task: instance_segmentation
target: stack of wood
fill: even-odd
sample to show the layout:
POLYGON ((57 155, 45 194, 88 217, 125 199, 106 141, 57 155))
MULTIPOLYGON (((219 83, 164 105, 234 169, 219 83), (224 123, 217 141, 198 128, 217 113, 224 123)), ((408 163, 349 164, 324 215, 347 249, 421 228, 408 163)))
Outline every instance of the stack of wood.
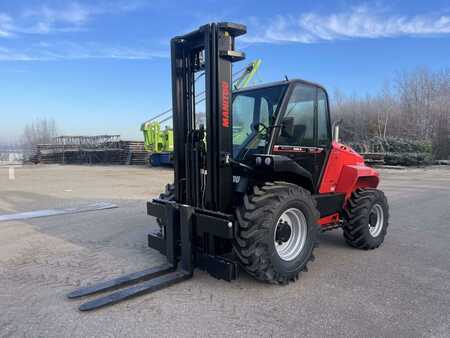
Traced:
POLYGON ((32 156, 31 157, 31 161, 35 163, 52 164, 122 164, 122 156, 123 150, 118 147, 109 147, 93 149, 89 148, 85 148, 79 145, 69 145, 41 144, 34 147, 32 156))
POLYGON ((40 144, 34 147, 30 160, 35 163, 39 163, 50 164, 54 163, 59 164, 108 164, 143 165, 147 165, 150 153, 144 149, 144 142, 140 141, 121 141, 119 135, 98 135, 96 136, 62 136, 55 138, 53 143, 49 144, 40 144))
POLYGON ((150 152, 144 149, 144 141, 120 141, 122 151, 123 149, 121 160, 123 164, 130 165, 147 165, 150 153, 150 152))
POLYGON ((36 163, 50 164, 57 163, 63 163, 62 149, 60 149, 60 146, 52 144, 37 144, 33 149, 33 153, 31 157, 32 161, 36 163))

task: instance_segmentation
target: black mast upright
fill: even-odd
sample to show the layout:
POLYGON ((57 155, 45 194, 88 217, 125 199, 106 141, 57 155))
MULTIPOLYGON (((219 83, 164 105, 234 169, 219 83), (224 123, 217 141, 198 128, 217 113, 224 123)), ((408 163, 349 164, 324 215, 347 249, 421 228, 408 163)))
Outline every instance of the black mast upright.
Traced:
POLYGON ((229 158, 232 154, 232 113, 231 109, 232 73, 232 62, 244 59, 244 54, 234 50, 235 46, 234 38, 246 33, 246 26, 230 23, 214 23, 203 26, 198 30, 183 36, 176 37, 171 41, 172 57, 172 76, 174 137, 175 177, 176 200, 180 203, 184 203, 197 207, 204 207, 210 210, 226 212, 230 211, 232 200, 232 172, 229 162, 229 158), (206 124, 206 147, 201 139, 204 133, 195 124, 195 72, 205 70, 206 124), (207 177, 205 191, 199 189, 201 178, 201 169, 206 169, 207 177), (202 166, 206 161, 206 167, 202 166))

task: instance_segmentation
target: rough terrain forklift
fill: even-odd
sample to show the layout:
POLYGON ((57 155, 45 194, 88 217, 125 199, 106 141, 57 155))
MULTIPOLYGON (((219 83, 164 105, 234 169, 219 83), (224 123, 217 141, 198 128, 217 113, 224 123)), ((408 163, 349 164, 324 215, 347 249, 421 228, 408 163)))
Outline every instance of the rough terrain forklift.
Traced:
POLYGON ((320 85, 301 80, 289 80, 233 91, 231 86, 232 63, 244 59, 244 54, 235 50, 235 38, 246 33, 246 26, 230 23, 211 23, 188 34, 176 37, 171 42, 174 144, 174 181, 160 197, 147 202, 147 213, 157 218, 162 230, 148 236, 148 245, 167 256, 167 264, 80 289, 69 294, 69 299, 129 286, 81 305, 79 310, 92 310, 139 295, 155 291, 192 277, 195 268, 205 270, 214 277, 228 281, 236 279, 241 268, 259 280, 276 284, 287 284, 298 279, 299 273, 306 270, 308 262, 314 260, 313 251, 317 245, 319 231, 342 228, 346 242, 356 248, 367 250, 379 247, 385 237, 388 224, 388 203, 382 191, 378 190, 379 176, 375 170, 365 165, 362 157, 350 148, 333 140, 327 93, 320 85), (204 73, 206 101, 206 125, 196 124, 196 79, 204 73))

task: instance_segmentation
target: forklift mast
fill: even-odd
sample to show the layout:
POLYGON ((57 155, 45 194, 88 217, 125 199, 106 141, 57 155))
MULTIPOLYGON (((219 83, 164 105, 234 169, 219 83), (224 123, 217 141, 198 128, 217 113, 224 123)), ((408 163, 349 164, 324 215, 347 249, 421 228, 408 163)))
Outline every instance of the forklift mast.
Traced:
POLYGON ((173 104, 175 195, 176 202, 223 213, 230 212, 232 205, 232 170, 230 163, 232 152, 232 63, 244 59, 244 54, 235 50, 235 37, 246 33, 246 26, 232 23, 212 23, 202 26, 197 30, 185 35, 173 38, 171 42, 172 68, 172 96, 173 104), (195 119, 196 94, 195 84, 198 73, 204 71, 206 107, 206 126, 197 126, 195 119))

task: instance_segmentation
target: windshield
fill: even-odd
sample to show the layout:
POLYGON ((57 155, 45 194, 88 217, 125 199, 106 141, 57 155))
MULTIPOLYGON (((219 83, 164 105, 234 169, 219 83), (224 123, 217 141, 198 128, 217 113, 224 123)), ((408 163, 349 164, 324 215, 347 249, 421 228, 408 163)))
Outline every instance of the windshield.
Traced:
POLYGON ((238 92, 233 94, 233 157, 236 159, 243 159, 247 153, 259 153, 265 151, 268 141, 268 137, 267 130, 260 125, 258 133, 255 127, 258 123, 270 128, 272 124, 278 107, 281 101, 286 85, 275 86, 238 92))

